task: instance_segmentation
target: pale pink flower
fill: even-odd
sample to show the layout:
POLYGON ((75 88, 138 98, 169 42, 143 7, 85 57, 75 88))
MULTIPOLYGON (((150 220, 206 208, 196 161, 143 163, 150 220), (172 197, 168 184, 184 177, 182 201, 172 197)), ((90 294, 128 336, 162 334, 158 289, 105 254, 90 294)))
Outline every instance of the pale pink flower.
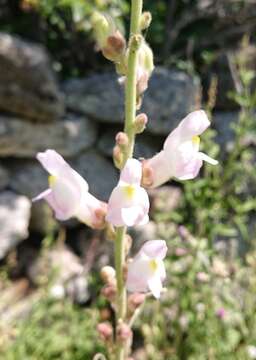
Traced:
POLYGON ((146 242, 142 247, 138 253, 134 258, 131 263, 128 264, 127 283, 127 287, 128 291, 133 292, 146 292, 151 291, 155 298, 159 298, 162 290, 162 283, 165 279, 166 275, 163 259, 165 258, 167 252, 167 248, 165 240, 152 240, 146 242))
POLYGON ((149 200, 147 192, 140 186, 142 175, 142 165, 137 159, 129 159, 121 172, 119 183, 113 190, 109 200, 106 219, 111 224, 118 227, 123 226, 127 226, 142 225, 148 223, 149 200))
POLYGON ((167 138, 164 144, 163 150, 152 158, 144 162, 144 166, 151 179, 144 179, 145 185, 151 187, 155 187, 164 183, 173 177, 182 180, 194 179, 198 174, 203 162, 203 160, 215 166, 218 162, 202 152, 199 151, 200 140, 199 136, 209 127, 210 123, 205 112, 202 109, 191 113, 184 118, 178 126, 178 127, 171 132, 167 138))
POLYGON ((222 308, 217 309, 216 313, 217 317, 221 318, 219 319, 224 319, 226 315, 226 310, 225 309, 221 307, 222 308))
POLYGON ((105 341, 107 341, 111 339, 113 334, 113 329, 110 323, 106 322, 102 322, 97 325, 97 329, 101 339, 105 341))
POLYGON ((202 283, 205 283, 209 281, 210 279, 210 278, 209 274, 208 274, 204 272, 198 272, 196 275, 197 280, 202 283))
POLYGON ((46 150, 45 152, 37 154, 37 158, 50 175, 49 178, 49 188, 33 199, 35 201, 45 199, 54 211, 55 215, 58 220, 66 220, 72 217, 76 217, 82 222, 94 228, 100 228, 104 226, 104 220, 106 212, 106 203, 100 201, 88 192, 88 184, 77 172, 70 167, 62 157, 55 150, 46 150))

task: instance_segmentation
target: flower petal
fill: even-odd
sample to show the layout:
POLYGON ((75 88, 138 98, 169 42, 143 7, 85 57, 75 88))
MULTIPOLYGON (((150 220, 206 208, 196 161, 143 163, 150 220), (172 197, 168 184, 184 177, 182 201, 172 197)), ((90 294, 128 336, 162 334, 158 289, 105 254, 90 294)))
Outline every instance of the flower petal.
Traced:
POLYGON ((132 262, 128 264, 128 268, 126 285, 129 292, 147 292, 148 290, 148 280, 151 275, 150 269, 148 265, 148 261, 144 259, 139 259, 135 258, 132 262))
POLYGON ((141 207, 137 206, 133 206, 135 207, 123 208, 121 210, 121 217, 123 221, 123 223, 127 226, 133 226, 136 224, 138 224, 140 218, 141 219, 143 216, 142 211, 143 211, 141 207))
POLYGON ((68 165, 61 155, 56 152, 55 150, 49 149, 44 152, 42 152, 38 153, 36 157, 45 169, 52 175, 57 176, 59 172, 60 169, 64 166, 68 166, 68 165))
POLYGON ((138 160, 134 159, 128 159, 122 171, 121 170, 120 181, 122 182, 133 185, 137 185, 139 186, 141 181, 142 175, 142 165, 138 160))
POLYGON ((187 138, 189 139, 196 135, 200 135, 201 134, 210 126, 210 122, 205 111, 201 110, 200 110, 189 113, 184 119, 183 119, 179 125, 180 133, 182 137, 183 138, 187 138))
POLYGON ((60 217, 56 215, 56 217, 60 220, 65 220, 76 215, 77 209, 79 208, 81 199, 81 189, 77 183, 71 182, 67 179, 62 177, 58 177, 53 186, 51 187, 52 191, 49 198, 45 198, 54 209, 56 213, 62 214, 60 219, 60 217))
POLYGON ((150 159, 146 161, 146 166, 147 166, 152 169, 152 183, 150 187, 153 188, 159 186, 164 183, 168 181, 170 178, 174 176, 174 170, 172 167, 172 163, 169 159, 168 153, 166 151, 162 151, 160 152, 150 159))
POLYGON ((166 254, 168 249, 165 241, 163 240, 152 240, 145 242, 140 250, 140 253, 144 253, 145 254, 150 258, 161 259, 161 260, 165 258, 166 254))
POLYGON ((161 259, 158 263, 158 268, 157 272, 162 282, 165 280, 166 276, 166 272, 165 268, 164 263, 161 259))
POLYGON ((218 161, 210 157, 206 154, 202 152, 200 152, 199 151, 198 156, 200 159, 205 161, 211 164, 212 165, 217 165, 218 163, 218 161))
POLYGON ((106 212, 107 206, 107 204, 99 200, 91 194, 88 192, 84 192, 84 193, 81 200, 80 205, 77 211, 76 216, 80 221, 84 223, 93 228, 97 227, 98 228, 103 227, 104 225, 104 216, 106 212), (102 210, 101 213, 101 219, 97 218, 97 210, 102 210))
POLYGON ((142 223, 145 223, 149 220, 146 216, 149 210, 149 201, 147 192, 142 187, 135 185, 131 185, 132 189, 131 194, 127 189, 129 190, 130 185, 119 185, 113 190, 109 200, 108 205, 106 220, 115 226, 129 226, 138 225, 142 223))
POLYGON ((201 159, 195 158, 197 159, 192 160, 186 164, 181 164, 177 170, 176 175, 174 176, 180 180, 187 180, 194 179, 198 174, 201 167, 203 163, 201 159))
POLYGON ((160 298, 161 293, 163 286, 162 288, 162 283, 160 278, 158 278, 160 277, 156 275, 154 276, 149 278, 148 281, 148 286, 154 297, 158 299, 160 298))
POLYGON ((43 199, 47 197, 52 191, 51 189, 46 189, 46 190, 42 192, 38 195, 36 197, 32 198, 32 202, 35 202, 43 199))

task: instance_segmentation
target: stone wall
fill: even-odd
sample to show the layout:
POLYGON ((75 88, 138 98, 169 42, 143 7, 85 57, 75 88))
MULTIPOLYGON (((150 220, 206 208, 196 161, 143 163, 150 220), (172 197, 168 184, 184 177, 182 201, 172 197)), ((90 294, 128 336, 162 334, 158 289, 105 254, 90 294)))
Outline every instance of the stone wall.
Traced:
MULTIPOLYGON (((58 82, 51 66, 51 62, 47 51, 39 45, 32 44, 4 33, 0 33, 0 206, 0 226, 2 230, 0 236, 0 261, 10 249, 28 236, 28 226, 31 231, 45 232, 49 219, 49 210, 46 204, 38 203, 31 205, 31 198, 47 188, 47 175, 35 158, 36 152, 51 148, 59 152, 89 182, 91 193, 106 201, 119 176, 112 163, 111 155, 116 132, 122 129, 124 109, 123 89, 114 73, 93 74, 84 79, 70 79, 62 84, 58 82)), ((144 134, 138 136, 135 151, 136 157, 149 157, 159 151, 167 134, 172 130, 187 113, 200 107, 201 89, 199 79, 180 71, 163 68, 156 68, 144 98, 142 111, 146 112, 149 118, 147 129, 144 134)), ((218 115, 217 127, 223 128, 223 115, 218 115)), ((230 116, 231 122, 236 114, 230 116)))

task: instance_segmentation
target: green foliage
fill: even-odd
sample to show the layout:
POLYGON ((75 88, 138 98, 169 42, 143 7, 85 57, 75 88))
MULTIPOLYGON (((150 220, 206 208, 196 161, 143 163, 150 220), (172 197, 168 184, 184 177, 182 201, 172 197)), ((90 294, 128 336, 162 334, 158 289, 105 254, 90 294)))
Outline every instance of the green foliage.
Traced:
POLYGON ((84 31, 91 30, 91 25, 90 18, 92 14, 95 10, 107 13, 109 16, 113 16, 115 18, 119 18, 119 25, 122 26, 121 17, 127 10, 126 4, 117 0, 112 1, 104 0, 92 0, 88 1, 80 0, 42 0, 38 2, 38 9, 42 16, 44 16, 52 25, 56 25, 62 31, 69 31, 68 25, 66 21, 66 17, 69 16, 72 23, 76 26, 77 30, 84 31))
POLYGON ((93 309, 84 309, 78 308, 67 301, 56 302, 47 298, 38 303, 33 310, 28 320, 25 321, 16 328, 17 338, 13 342, 0 351, 0 358, 7 360, 52 360, 56 359, 61 360, 78 360, 91 359, 97 352, 102 350, 97 340, 96 325, 97 327, 97 311, 93 309))

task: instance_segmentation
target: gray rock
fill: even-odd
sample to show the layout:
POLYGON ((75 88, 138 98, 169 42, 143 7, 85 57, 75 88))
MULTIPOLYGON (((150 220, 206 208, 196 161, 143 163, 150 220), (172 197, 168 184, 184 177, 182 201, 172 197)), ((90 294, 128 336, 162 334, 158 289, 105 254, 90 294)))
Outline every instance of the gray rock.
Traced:
POLYGON ((51 68, 49 57, 45 49, 41 46, 24 41, 17 37, 4 33, 0 33, 0 66, 1 70, 0 77, 0 108, 15 114, 22 115, 28 118, 36 119, 42 121, 48 121, 60 116, 64 113, 64 99, 58 89, 55 77, 51 68))
POLYGON ((0 165, 0 190, 3 190, 7 185, 9 181, 9 176, 8 172, 4 167, 0 165))
POLYGON ((164 68, 157 68, 150 80, 148 89, 143 100, 142 111, 146 112, 149 117, 149 121, 146 130, 154 134, 161 134, 165 135, 169 134, 188 113, 198 108, 200 99, 200 83, 198 77, 192 77, 183 72, 171 71, 164 68))
POLYGON ((4 116, 0 116, 0 156, 3 157, 9 156, 18 157, 34 157, 38 151, 43 151, 49 148, 53 148, 65 157, 70 157, 93 145, 96 139, 97 133, 97 125, 86 118, 72 115, 67 115, 66 119, 46 124, 37 124, 29 122, 26 122, 21 119, 4 116))
POLYGON ((52 210, 49 206, 46 201, 37 201, 39 202, 32 203, 31 212, 31 217, 29 227, 29 231, 31 232, 35 232, 46 235, 50 233, 53 229, 57 229, 58 225, 57 221, 53 215, 53 211, 52 210))
POLYGON ((212 123, 217 132, 216 140, 219 145, 220 145, 222 150, 229 151, 231 151, 234 145, 235 134, 233 128, 232 130, 232 126, 236 123, 237 123, 239 117, 239 113, 237 112, 216 112, 218 113, 214 113, 212 123))
MULTIPOLYGON (((154 134, 168 134, 187 113, 195 109, 198 105, 198 101, 200 98, 200 87, 199 80, 179 71, 173 71, 163 68, 157 68, 154 72, 149 84, 149 88, 145 94, 143 101, 142 111, 145 111, 149 117, 149 122, 147 128, 148 131, 154 134)), ((106 74, 93 75, 83 80, 69 80, 64 86, 64 90, 66 94, 67 106, 74 111, 78 111, 102 122, 117 123, 122 123, 124 116, 124 101, 123 88, 118 82, 117 76, 113 73, 104 73, 106 74)))
MULTIPOLYGON (((158 137, 153 137, 149 135, 143 134, 137 136, 136 139, 134 154, 136 158, 149 158, 156 154, 160 149, 163 143, 158 137)), ((119 130, 109 130, 104 133, 100 138, 98 144, 98 148, 103 154, 108 156, 112 156, 113 148, 115 144, 115 137, 118 131, 119 130)))
POLYGON ((67 81, 64 85, 64 91, 66 94, 66 101, 67 107, 73 111, 76 111, 87 115, 102 122, 117 123, 122 123, 124 118, 123 93, 123 87, 118 82, 118 76, 114 73, 106 73, 102 74, 95 74, 83 79, 72 79, 67 81))
POLYGON ((35 284, 39 284, 45 281, 48 281, 50 276, 54 275, 54 284, 66 284, 69 280, 75 276, 82 274, 84 268, 81 263, 79 258, 67 247, 63 245, 59 245, 44 253, 43 256, 37 257, 30 265, 27 271, 30 280, 35 284))
POLYGON ((30 199, 37 195, 48 187, 48 174, 39 163, 35 160, 13 160, 9 165, 10 176, 10 180, 9 185, 11 189, 18 193, 26 196, 30 198, 30 199))
POLYGON ((78 304, 83 304, 87 302, 90 298, 90 293, 88 287, 88 281, 84 274, 82 275, 71 278, 66 287, 66 293, 69 298, 74 302, 78 304))
MULTIPOLYGON (((217 82, 216 101, 215 109, 217 109, 220 111, 230 111, 234 110, 239 109, 238 103, 233 100, 229 95, 230 93, 235 92, 236 85, 234 81, 237 81, 233 76, 231 72, 227 50, 226 50, 219 53, 219 54, 211 65, 206 74, 206 89, 209 87, 212 76, 217 76, 218 84, 217 82)), ((229 51, 229 56, 232 63, 238 64, 245 69, 249 70, 254 71, 256 70, 256 46, 251 44, 247 46, 240 46, 234 51, 229 51)), ((251 91, 254 92, 256 88, 256 81, 254 80, 251 84, 251 91)), ((239 74, 237 74, 238 78, 239 83, 239 74)))
POLYGON ((52 284, 50 289, 50 295, 57 299, 67 297, 74 302, 81 304, 89 300, 90 296, 88 288, 88 283, 85 272, 80 260, 68 247, 61 245, 62 246, 57 246, 49 251, 44 253, 43 256, 37 257, 28 268, 27 271, 29 278, 35 285, 40 285, 48 283, 50 277, 52 280, 52 284))
POLYGON ((0 260, 4 258, 7 253, 28 236, 28 228, 30 216, 30 201, 24 196, 17 195, 11 192, 7 191, 0 194, 0 226, 1 230, 0 241, 0 260))
MULTIPOLYGON (((10 178, 9 187, 16 192, 22 195, 26 195, 30 200, 48 187, 48 174, 36 160, 14 160, 9 164, 10 178)), ((51 229, 52 229, 55 222, 52 211, 48 205, 45 201, 39 201, 32 204, 31 211, 31 215, 29 227, 30 231, 38 232, 44 234, 45 234, 51 229)))
POLYGON ((80 155, 72 162, 75 169, 88 181, 89 187, 90 192, 101 200, 108 200, 109 196, 113 189, 116 185, 118 180, 118 173, 113 164, 98 153, 93 150, 80 155))

